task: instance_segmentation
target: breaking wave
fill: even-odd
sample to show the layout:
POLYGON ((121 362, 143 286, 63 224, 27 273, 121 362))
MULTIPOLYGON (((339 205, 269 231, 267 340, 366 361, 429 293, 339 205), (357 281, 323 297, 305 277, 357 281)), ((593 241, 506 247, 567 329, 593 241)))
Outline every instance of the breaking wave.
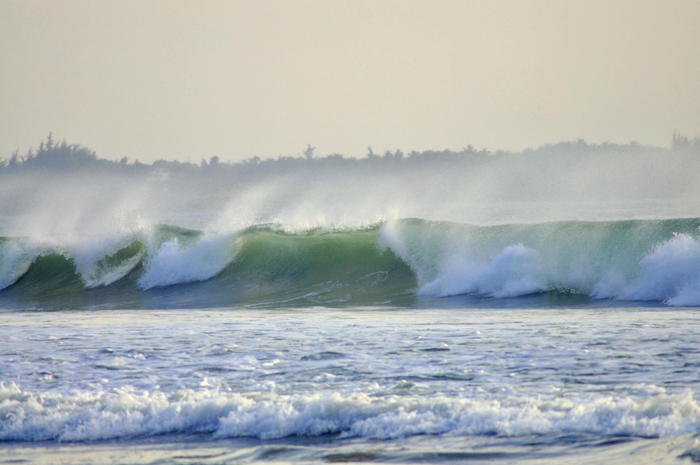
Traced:
POLYGON ((468 399, 438 396, 430 397, 390 396, 376 397, 362 393, 282 394, 263 392, 241 394, 214 389, 196 390, 188 389, 172 392, 138 390, 130 387, 108 390, 34 393, 13 385, 0 385, 0 416, 3 420, 0 429, 0 441, 88 441, 182 433, 208 434, 217 438, 248 437, 271 439, 292 436, 317 436, 327 434, 340 434, 346 437, 386 439, 428 434, 453 436, 476 435, 520 436, 553 434, 596 433, 641 437, 661 437, 693 432, 700 428, 700 407, 691 393, 669 394, 658 392, 644 396, 602 395, 579 399, 518 396, 495 399, 468 399))
POLYGON ((231 305, 405 305, 442 297, 463 296, 488 301, 529 296, 549 296, 657 302, 672 305, 700 305, 700 218, 685 219, 576 222, 480 226, 410 219, 391 221, 360 229, 289 232, 278 226, 256 226, 234 233, 209 233, 164 225, 125 234, 64 243, 5 237, 0 239, 0 305, 5 308, 78 308, 203 307, 231 305))

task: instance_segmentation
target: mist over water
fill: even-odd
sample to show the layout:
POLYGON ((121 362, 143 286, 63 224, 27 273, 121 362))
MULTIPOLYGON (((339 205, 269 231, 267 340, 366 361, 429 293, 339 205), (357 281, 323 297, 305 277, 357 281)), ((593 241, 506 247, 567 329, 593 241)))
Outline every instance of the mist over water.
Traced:
POLYGON ((700 144, 680 140, 671 149, 609 144, 589 145, 582 141, 555 144, 519 153, 477 151, 470 148, 457 152, 392 153, 360 159, 336 156, 264 160, 254 159, 230 165, 213 158, 200 166, 162 161, 151 164, 106 162, 78 146, 46 146, 23 163, 9 163, 0 170, 0 214, 4 215, 2 225, 7 234, 39 237, 101 234, 161 223, 207 230, 234 231, 256 224, 275 223, 291 229, 355 227, 389 219, 412 218, 478 224, 527 223, 563 220, 609 220, 620 219, 686 217, 699 215, 696 199, 700 193, 695 174, 700 166, 700 144))

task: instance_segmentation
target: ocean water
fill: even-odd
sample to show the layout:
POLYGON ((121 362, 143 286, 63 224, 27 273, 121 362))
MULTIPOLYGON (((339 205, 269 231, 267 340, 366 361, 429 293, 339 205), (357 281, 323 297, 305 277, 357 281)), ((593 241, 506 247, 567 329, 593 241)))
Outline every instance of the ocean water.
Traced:
POLYGON ((81 238, 3 236, 0 248, 0 463, 170 464, 229 463, 692 463, 700 460, 700 218, 545 223, 484 226, 406 219, 351 229, 290 230, 269 223, 226 234, 162 225, 81 238))

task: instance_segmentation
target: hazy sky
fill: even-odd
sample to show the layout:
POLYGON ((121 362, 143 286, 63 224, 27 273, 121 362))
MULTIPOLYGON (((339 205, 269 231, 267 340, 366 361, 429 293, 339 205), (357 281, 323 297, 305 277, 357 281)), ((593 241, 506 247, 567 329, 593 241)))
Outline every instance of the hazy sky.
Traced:
POLYGON ((215 154, 230 159, 300 153, 309 142, 321 153, 365 154, 368 144, 376 150, 478 147, 516 149, 572 138, 668 145, 673 129, 692 135, 700 134, 700 0, 615 0, 509 1, 373 0, 186 1, 0 0, 0 158, 35 145, 51 131, 59 138, 89 146, 105 157, 172 158, 195 161, 215 154))

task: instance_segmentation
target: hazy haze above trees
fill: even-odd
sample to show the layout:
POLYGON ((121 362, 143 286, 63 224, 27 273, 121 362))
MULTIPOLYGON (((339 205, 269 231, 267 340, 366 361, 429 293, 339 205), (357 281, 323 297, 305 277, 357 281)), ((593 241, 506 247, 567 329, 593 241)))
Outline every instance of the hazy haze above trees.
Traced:
POLYGON ((0 217, 22 217, 27 220, 9 222, 22 230, 59 231, 158 221, 218 229, 230 229, 271 222, 302 227, 367 224, 388 218, 409 217, 477 223, 492 223, 570 219, 599 219, 688 216, 700 215, 697 174, 700 170, 700 139, 674 134, 670 148, 652 147, 636 144, 589 144, 582 140, 555 143, 520 152, 478 150, 470 146, 460 151, 440 150, 405 153, 399 150, 376 154, 369 147, 366 158, 345 157, 339 154, 318 155, 310 144, 302 157, 283 156, 271 159, 252 158, 238 162, 226 162, 215 156, 198 164, 166 160, 144 163, 126 158, 116 161, 103 159, 87 147, 56 141, 52 136, 24 155, 14 154, 0 162, 0 217))

